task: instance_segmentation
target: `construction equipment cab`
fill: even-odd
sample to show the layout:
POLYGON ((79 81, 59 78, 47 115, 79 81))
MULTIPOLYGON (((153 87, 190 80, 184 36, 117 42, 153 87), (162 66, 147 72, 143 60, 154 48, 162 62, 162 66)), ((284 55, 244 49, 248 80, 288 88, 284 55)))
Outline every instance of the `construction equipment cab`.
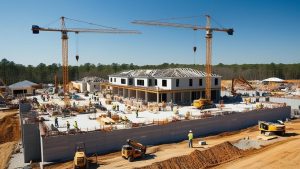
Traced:
POLYGON ((263 121, 259 121, 258 123, 260 132, 262 133, 260 134, 263 134, 267 136, 274 135, 278 135, 283 136, 285 133, 285 125, 283 123, 279 124, 280 123, 275 123, 263 121))
POLYGON ((73 168, 76 169, 87 169, 89 168, 88 161, 85 150, 85 144, 81 142, 82 143, 77 143, 76 148, 76 150, 73 163, 73 168))
POLYGON ((129 162, 131 162, 136 158, 144 158, 146 151, 146 146, 145 146, 138 142, 134 140, 128 139, 127 140, 127 145, 123 145, 122 150, 122 157, 126 159, 128 159, 129 162))
POLYGON ((213 104, 213 102, 207 99, 197 99, 199 100, 194 100, 192 104, 192 106, 193 106, 199 109, 205 109, 212 108, 216 108, 215 104, 213 104))

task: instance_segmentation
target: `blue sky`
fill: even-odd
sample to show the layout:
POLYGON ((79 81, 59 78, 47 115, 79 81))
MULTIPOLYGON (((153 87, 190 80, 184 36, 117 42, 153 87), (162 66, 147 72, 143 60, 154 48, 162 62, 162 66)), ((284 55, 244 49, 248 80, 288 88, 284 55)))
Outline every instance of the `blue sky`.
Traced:
MULTIPOLYGON (((47 64, 56 63, 61 63, 61 42, 60 33, 42 32, 38 35, 33 35, 30 29, 33 24, 44 26, 62 16, 114 27, 137 30, 144 34, 138 35, 100 34, 96 33, 90 34, 79 34, 79 65, 87 62, 107 64, 116 63, 132 63, 140 65, 148 64, 175 63, 194 64, 193 46, 197 45, 196 63, 204 64, 205 60, 205 32, 201 31, 195 32, 189 29, 144 26, 130 24, 134 20, 153 20, 177 17, 210 15, 220 24, 224 27, 233 27, 235 31, 233 36, 229 36, 225 33, 215 32, 213 36, 213 64, 222 63, 226 64, 259 63, 300 63, 300 21, 300 0, 185 0, 62 0, 40 1, 28 0, 24 1, 18 0, 0 0, 0 59, 5 58, 16 63, 36 65, 42 62, 47 64)), ((69 34, 69 64, 76 65, 75 55, 76 51, 76 38, 75 34, 69 34)), ((205 24, 205 17, 200 17, 195 19, 183 20, 176 20, 174 22, 205 24)), ((67 26, 81 27, 84 25, 67 22, 67 26)), ((58 27, 60 23, 56 22, 48 27, 58 27)), ((213 26, 220 26, 213 22, 213 26)))

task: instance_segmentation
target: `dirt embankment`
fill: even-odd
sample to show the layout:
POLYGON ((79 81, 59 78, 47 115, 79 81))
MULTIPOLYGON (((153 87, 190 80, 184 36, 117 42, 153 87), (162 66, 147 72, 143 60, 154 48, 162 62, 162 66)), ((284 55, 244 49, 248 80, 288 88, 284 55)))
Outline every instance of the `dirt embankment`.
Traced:
POLYGON ((13 151, 14 151, 15 145, 18 142, 7 142, 3 144, 0 144, 0 169, 5 169, 7 167, 8 163, 8 162, 13 151))
POLYGON ((0 144, 7 143, 5 142, 18 141, 20 138, 20 131, 19 126, 20 128, 19 119, 19 118, 16 112, 1 112, 0 119, 0 144))
POLYGON ((0 112, 0 160, 0 169, 3 169, 7 167, 9 159, 15 148, 15 146, 18 142, 21 136, 19 126, 20 128, 18 113, 15 111, 11 112, 0 112))
POLYGON ((238 158, 242 156, 243 151, 238 149, 229 142, 225 142, 214 146, 209 149, 202 151, 196 150, 191 153, 192 154, 172 158, 164 161, 154 163, 154 164, 147 166, 139 168, 140 169, 186 169, 193 169, 206 168, 218 165, 238 158))

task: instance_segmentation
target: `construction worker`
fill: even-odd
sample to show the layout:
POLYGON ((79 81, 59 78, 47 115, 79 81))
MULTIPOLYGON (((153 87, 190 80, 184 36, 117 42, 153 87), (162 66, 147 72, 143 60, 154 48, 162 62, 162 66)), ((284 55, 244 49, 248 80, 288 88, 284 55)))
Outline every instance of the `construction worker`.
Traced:
POLYGON ((67 129, 69 132, 70 128, 70 124, 68 120, 67 122, 67 129))
POLYGON ((58 119, 56 115, 55 120, 55 127, 58 127, 58 119))
POLYGON ((171 99, 170 108, 171 106, 171 111, 173 111, 173 106, 174 106, 172 101, 171 99))
POLYGON ((111 112, 109 111, 108 110, 107 115, 110 119, 111 117, 111 112))
POLYGON ((192 130, 190 130, 188 136, 189 144, 189 148, 193 148, 193 142, 192 144, 193 136, 192 130))
POLYGON ((138 118, 138 109, 136 109, 136 118, 138 118))
POLYGON ((73 125, 76 130, 80 129, 78 127, 77 121, 75 121, 74 125, 73 125))

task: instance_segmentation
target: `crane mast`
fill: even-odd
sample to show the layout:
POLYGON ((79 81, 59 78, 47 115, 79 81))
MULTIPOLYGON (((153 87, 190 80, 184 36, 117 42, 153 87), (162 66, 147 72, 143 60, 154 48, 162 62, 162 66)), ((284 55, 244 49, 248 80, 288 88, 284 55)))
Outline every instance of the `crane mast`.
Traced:
POLYGON ((69 83, 68 77, 69 73, 68 75, 68 36, 66 31, 63 31, 66 29, 65 24, 65 22, 64 17, 61 17, 61 26, 62 32, 61 30, 62 47, 62 65, 63 79, 63 83, 64 101, 65 105, 68 106, 70 105, 69 96, 69 92, 68 81, 69 83))
POLYGON ((211 100, 211 82, 212 64, 212 30, 210 28, 210 16, 208 15, 206 15, 207 19, 207 23, 206 28, 207 28, 206 33, 206 64, 205 68, 206 70, 205 87, 205 98, 209 100, 211 100))
POLYGON ((224 28, 215 28, 211 27, 211 17, 208 15, 206 15, 206 25, 205 27, 196 25, 184 24, 176 23, 162 22, 152 21, 148 21, 140 20, 134 21, 131 23, 138 24, 149 26, 162 26, 167 27, 186 28, 191 29, 195 31, 198 30, 205 30, 206 32, 206 59, 205 70, 206 74, 205 83, 206 83, 205 88, 205 98, 211 100, 211 85, 212 65, 212 33, 215 31, 223 32, 227 32, 228 35, 233 35, 234 30, 231 28, 228 29, 224 28))

